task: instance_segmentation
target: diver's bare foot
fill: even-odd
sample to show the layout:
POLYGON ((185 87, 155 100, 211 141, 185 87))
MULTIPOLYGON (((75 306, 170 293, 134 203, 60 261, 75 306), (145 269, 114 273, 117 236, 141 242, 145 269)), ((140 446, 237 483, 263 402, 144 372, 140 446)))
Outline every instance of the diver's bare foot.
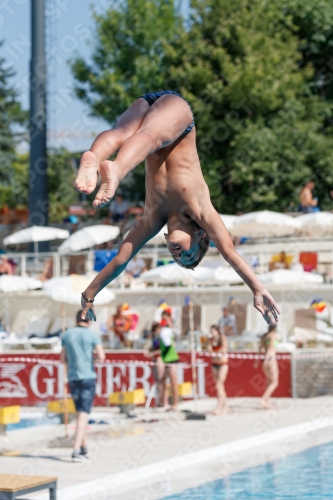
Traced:
POLYGON ((107 160, 100 163, 100 173, 102 178, 102 182, 98 192, 93 203, 93 207, 102 207, 109 203, 114 195, 116 190, 119 185, 120 179, 117 168, 114 162, 107 160))
POLYGON ((99 168, 99 164, 97 159, 94 153, 89 150, 82 155, 79 168, 78 175, 75 182, 77 189, 81 192, 88 194, 92 193, 96 187, 98 175, 99 168))
POLYGON ((262 399, 259 402, 261 406, 265 409, 274 409, 274 405, 273 405, 270 403, 262 399))

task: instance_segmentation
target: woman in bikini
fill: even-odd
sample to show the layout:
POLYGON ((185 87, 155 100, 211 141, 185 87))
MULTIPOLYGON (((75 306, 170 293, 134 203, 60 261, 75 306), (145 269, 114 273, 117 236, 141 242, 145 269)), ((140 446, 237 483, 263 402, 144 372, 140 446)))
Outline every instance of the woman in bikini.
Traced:
POLYGON ((229 368, 228 363, 228 344, 226 335, 221 333, 218 325, 212 325, 210 329, 210 340, 208 346, 208 351, 212 353, 211 362, 213 377, 215 382, 217 395, 218 404, 216 409, 213 413, 217 415, 227 414, 228 410, 227 401, 227 396, 225 388, 225 383, 229 368))
POLYGON ((279 382, 279 370, 278 363, 276 357, 276 346, 278 342, 276 335, 276 327, 270 326, 268 332, 261 337, 260 348, 260 353, 264 352, 265 356, 263 360, 262 368, 266 378, 267 385, 264 393, 259 403, 266 409, 271 409, 275 407, 273 406, 269 400, 272 394, 278 386, 279 382))

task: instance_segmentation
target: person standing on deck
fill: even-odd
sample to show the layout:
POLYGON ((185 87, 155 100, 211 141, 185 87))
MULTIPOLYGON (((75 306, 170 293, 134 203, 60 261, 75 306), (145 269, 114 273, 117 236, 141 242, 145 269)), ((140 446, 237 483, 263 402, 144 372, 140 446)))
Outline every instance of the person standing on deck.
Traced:
POLYGON ((67 371, 70 390, 76 409, 77 424, 74 442, 74 449, 72 455, 72 462, 84 462, 89 460, 87 445, 86 428, 87 423, 95 395, 97 374, 94 369, 94 360, 102 363, 105 359, 105 354, 99 336, 93 331, 89 329, 90 320, 81 318, 82 314, 82 309, 76 314, 77 326, 68 330, 63 334, 61 339, 62 343, 61 362, 67 364, 67 371))
POLYGON ((165 369, 162 381, 162 388, 161 401, 164 402, 165 398, 166 382, 168 378, 170 378, 173 395, 173 403, 169 410, 170 411, 176 411, 178 404, 178 391, 177 368, 177 364, 179 360, 179 356, 173 344, 172 320, 170 315, 165 316, 168 324, 162 327, 160 334, 160 342, 161 356, 162 360, 165 364, 165 369))

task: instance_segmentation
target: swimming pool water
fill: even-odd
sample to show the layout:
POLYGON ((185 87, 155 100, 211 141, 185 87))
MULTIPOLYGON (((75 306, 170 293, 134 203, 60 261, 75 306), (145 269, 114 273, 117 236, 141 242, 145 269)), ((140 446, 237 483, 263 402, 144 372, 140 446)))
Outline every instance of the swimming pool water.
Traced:
POLYGON ((204 484, 196 488, 192 488, 176 495, 164 497, 164 500, 266 500, 318 500, 333 499, 333 442, 311 448, 299 453, 288 456, 259 466, 253 467, 218 480, 204 484))
POLYGON ((11 431, 14 430, 43 425, 51 425, 60 424, 61 419, 60 416, 56 415, 52 416, 48 416, 43 416, 28 418, 23 418, 19 423, 13 424, 8 424, 7 427, 7 431, 11 431))

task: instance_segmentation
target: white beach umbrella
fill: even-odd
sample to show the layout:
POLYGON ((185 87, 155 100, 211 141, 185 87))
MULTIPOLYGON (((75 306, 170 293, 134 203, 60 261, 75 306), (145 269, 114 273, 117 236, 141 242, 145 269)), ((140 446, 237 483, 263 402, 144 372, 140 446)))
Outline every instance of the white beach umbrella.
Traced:
MULTIPOLYGON (((75 274, 62 277, 55 277, 43 283, 43 290, 45 294, 53 300, 63 303, 77 305, 81 305, 81 293, 87 288, 91 281, 88 277, 75 274)), ((115 294, 110 290, 105 288, 96 296, 94 305, 104 305, 109 303, 115 298, 115 294)))
POLYGON ((324 282, 324 280, 322 276, 318 274, 301 271, 297 271, 282 269, 281 269, 258 275, 260 281, 265 284, 275 284, 279 285, 296 284, 306 284, 304 283, 313 284, 320 284, 324 282))
POLYGON ((211 268, 202 265, 196 268, 195 267, 193 278, 195 283, 215 284, 219 283, 230 284, 242 283, 243 281, 233 268, 229 267, 218 266, 217 268, 211 268))
MULTIPOLYGON (((164 235, 168 233, 167 225, 165 225, 156 235, 149 240, 148 240, 146 244, 149 245, 166 245, 166 241, 164 235)), ((124 239, 126 238, 129 232, 129 231, 124 235, 124 239)))
POLYGON ((42 283, 40 280, 30 277, 24 277, 13 275, 2 275, 0 278, 0 292, 6 293, 13 292, 18 292, 31 290, 38 289, 42 288, 42 283))
POLYGON ((84 228, 73 233, 66 241, 62 243, 58 249, 58 252, 62 254, 69 253, 91 248, 95 246, 115 239, 119 235, 120 231, 119 227, 115 226, 105 225, 96 225, 92 226, 88 226, 84 228))
POLYGON ((147 283, 166 283, 170 284, 177 283, 181 282, 185 284, 193 284, 201 279, 205 279, 207 277, 207 273, 211 273, 211 268, 204 268, 204 266, 200 266, 192 270, 183 268, 179 266, 175 263, 176 264, 169 264, 162 266, 160 266, 145 272, 140 275, 140 280, 147 283))
POLYGON ((243 283, 243 282, 242 278, 238 275, 234 269, 230 267, 226 267, 220 266, 214 270, 214 280, 215 282, 232 284, 243 283))
POLYGON ((264 210, 265 211, 252 212, 239 216, 238 216, 230 230, 230 233, 234 236, 241 237, 262 238, 284 236, 296 233, 300 229, 300 224, 297 219, 281 213, 264 210))
POLYGON ((42 288, 42 282, 34 278, 28 277, 24 277, 13 275, 2 275, 0 278, 0 292, 4 294, 4 304, 6 323, 6 330, 10 332, 10 304, 8 298, 8 293, 15 293, 38 289, 42 288))
POLYGON ((53 227, 43 226, 32 226, 21 230, 20 230, 8 236, 3 239, 3 243, 6 245, 13 245, 32 242, 36 243, 45 241, 49 241, 59 239, 67 239, 70 233, 66 230, 53 227))
POLYGON ((148 245, 166 245, 166 242, 164 234, 168 234, 168 229, 166 224, 155 236, 148 241, 147 242, 148 245))
POLYGON ((231 215, 219 214, 226 227, 226 228, 229 232, 234 225, 236 221, 239 217, 235 215, 231 215))
POLYGON ((315 213, 303 214, 296 219, 299 221, 301 231, 307 233, 311 236, 318 236, 333 235, 333 213, 321 212, 313 212, 315 213))

